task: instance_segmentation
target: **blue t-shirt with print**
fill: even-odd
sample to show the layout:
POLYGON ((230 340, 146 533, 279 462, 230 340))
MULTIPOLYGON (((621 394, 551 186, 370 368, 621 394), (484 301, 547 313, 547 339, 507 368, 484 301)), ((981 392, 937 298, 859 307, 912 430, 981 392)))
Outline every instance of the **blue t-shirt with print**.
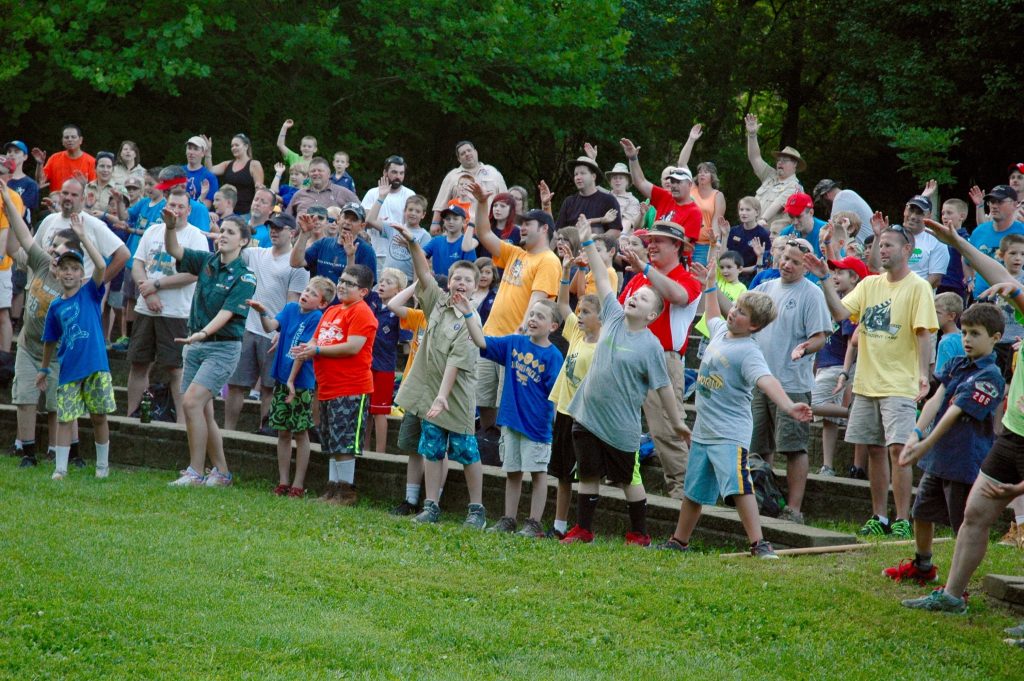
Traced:
POLYGON ((554 418, 554 404, 548 399, 562 366, 563 356, 554 345, 542 347, 532 342, 528 336, 514 334, 501 337, 486 336, 486 349, 481 350, 481 356, 505 366, 505 373, 502 396, 497 418, 498 425, 510 428, 534 442, 550 444, 552 437, 552 426, 554 418))
POLYGON ((35 180, 27 175, 18 179, 7 179, 7 186, 17 193, 18 193, 28 214, 26 221, 31 222, 32 218, 32 214, 38 207, 40 196, 39 187, 35 180))
POLYGON ((101 319, 101 305, 105 286, 99 286, 90 278, 71 298, 57 297, 51 302, 46 314, 42 339, 43 343, 58 342, 57 359, 60 365, 58 384, 62 385, 79 381, 99 371, 110 371, 101 319))
MULTIPOLYGON (((977 226, 971 234, 969 240, 979 251, 995 259, 1001 240, 1009 234, 1024 234, 1024 224, 1015 220, 1008 229, 999 232, 995 231, 993 221, 988 221, 977 226)), ((974 295, 979 296, 990 286, 980 275, 976 272, 974 282, 974 295)))
MULTIPOLYGON (((343 245, 339 244, 336 237, 325 237, 318 240, 308 247, 305 253, 305 261, 311 276, 325 276, 336 284, 348 263, 348 257, 343 245)), ((377 282, 377 258, 373 247, 361 238, 357 238, 355 259, 356 263, 368 266, 373 274, 373 284, 377 282)))
POLYGON ((202 201, 204 199, 212 201, 215 193, 219 190, 219 180, 212 172, 203 165, 194 170, 189 169, 186 164, 183 168, 186 174, 186 183, 185 188, 192 200, 202 201), (208 191, 205 196, 201 196, 202 184, 204 180, 208 182, 208 191))
POLYGON ((397 365, 397 350, 401 332, 399 317, 387 307, 378 295, 368 295, 365 299, 378 320, 378 328, 373 344, 371 370, 381 372, 395 372, 397 365))
POLYGON ((963 411, 963 415, 921 460, 917 465, 923 470, 942 479, 973 484, 978 475, 981 465, 994 441, 994 412, 1003 399, 1005 391, 1005 382, 997 365, 994 353, 976 360, 965 357, 952 358, 937 379, 946 387, 945 399, 936 416, 935 423, 940 421, 952 403, 963 411))
POLYGON ((836 366, 843 366, 850 338, 857 326, 848 320, 843 320, 840 324, 836 325, 835 329, 817 355, 816 364, 818 369, 836 366))
MULTIPOLYGON (((146 197, 138 201, 128 208, 128 223, 131 228, 144 231, 151 225, 162 222, 162 211, 166 204, 166 200, 162 199, 155 204, 151 204, 150 198, 146 197)), ((125 243, 132 257, 127 262, 126 269, 130 271, 134 260, 134 256, 142 235, 130 233, 125 243)))
MULTIPOLYGON (((462 250, 462 239, 461 235, 455 242, 449 242, 446 236, 442 234, 431 239, 424 248, 427 257, 431 259, 432 269, 435 275, 447 276, 450 268, 454 263, 467 257, 462 250)), ((472 258, 474 254, 471 253, 467 255, 472 258)))
POLYGON ((252 240, 253 244, 261 248, 272 248, 273 246, 270 236, 269 224, 265 223, 252 228, 252 240))
MULTIPOLYGON (((287 383, 294 361, 289 353, 292 348, 311 340, 323 314, 323 310, 317 309, 304 313, 297 302, 288 302, 275 318, 279 324, 279 339, 273 365, 272 374, 275 380, 283 384, 287 383)), ((312 389, 315 385, 315 378, 312 360, 304 362, 295 380, 295 389, 312 389)))

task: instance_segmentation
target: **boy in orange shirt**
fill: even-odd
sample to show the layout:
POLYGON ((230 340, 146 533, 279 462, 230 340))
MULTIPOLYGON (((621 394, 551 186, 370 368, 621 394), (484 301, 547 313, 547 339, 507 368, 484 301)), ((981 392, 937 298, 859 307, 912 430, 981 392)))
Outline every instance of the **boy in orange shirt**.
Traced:
POLYGON ((292 350, 292 357, 297 360, 312 360, 317 383, 317 395, 320 405, 320 425, 321 451, 329 457, 329 483, 320 500, 334 504, 349 506, 357 502, 354 484, 355 457, 360 454, 368 417, 369 400, 374 387, 371 369, 373 344, 378 325, 376 316, 364 300, 373 285, 373 272, 366 266, 354 264, 346 267, 338 281, 337 292, 338 303, 325 311, 311 341, 292 350))

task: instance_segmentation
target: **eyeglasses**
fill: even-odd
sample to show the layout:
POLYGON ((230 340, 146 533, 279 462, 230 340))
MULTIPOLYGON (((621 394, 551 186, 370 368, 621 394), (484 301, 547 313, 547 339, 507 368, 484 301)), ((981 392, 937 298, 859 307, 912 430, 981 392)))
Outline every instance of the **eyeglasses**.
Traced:
POLYGON ((342 279, 339 280, 338 284, 348 287, 356 288, 360 287, 359 283, 351 280, 342 279))
POLYGON ((796 247, 802 253, 806 254, 811 252, 811 250, 808 246, 801 242, 795 239, 791 239, 786 242, 786 247, 796 247))

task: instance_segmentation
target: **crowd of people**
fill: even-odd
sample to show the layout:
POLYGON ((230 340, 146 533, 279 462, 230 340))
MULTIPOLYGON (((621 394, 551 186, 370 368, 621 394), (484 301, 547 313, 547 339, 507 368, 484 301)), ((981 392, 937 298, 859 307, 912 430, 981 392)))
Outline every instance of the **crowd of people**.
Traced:
POLYGON ((127 352, 127 415, 138 414, 155 363, 167 373, 177 420, 187 428, 189 463, 172 485, 218 487, 234 482, 219 428, 235 429, 250 391, 260 399, 261 431, 278 437, 279 496, 303 497, 312 440, 329 463, 323 502, 355 504, 357 459, 363 450, 386 448, 388 415, 401 413, 398 448, 410 456, 404 498, 393 512, 437 524, 449 460, 462 464, 468 489, 467 527, 485 528, 481 460, 496 453, 506 475, 505 508, 489 530, 577 543, 592 542, 601 481, 620 487, 629 512, 628 544, 651 546, 638 450, 646 423, 671 496, 682 502, 676 531, 658 548, 685 552, 704 505, 724 500, 738 509, 754 557, 777 557, 762 533, 750 466, 752 458, 786 461, 785 520, 802 523, 812 419, 821 421, 822 476, 836 476, 836 445, 842 428, 855 456, 847 475, 870 482, 873 511, 861 533, 916 540, 916 557, 884 572, 893 579, 931 582, 938 576, 931 549, 935 523, 952 526, 958 541, 946 585, 907 607, 963 612, 967 581, 986 553, 989 528, 1009 504, 1016 516, 1003 541, 1024 550, 1024 374, 1015 370, 1024 328, 1024 163, 1010 166, 1008 183, 969 192, 976 226, 969 232, 970 203, 955 197, 939 203, 936 182, 907 200, 898 225, 840 182, 822 178, 808 194, 798 176, 808 164, 790 145, 763 160, 756 115, 743 121, 755 193, 739 198, 732 222, 714 162, 689 165, 703 128, 693 126, 676 162, 651 182, 640 165, 640 147, 623 138, 620 157, 603 176, 595 146, 567 164, 577 190, 554 210, 552 192, 542 180, 534 193, 507 183, 468 140, 455 145, 456 166, 444 177, 433 201, 405 185, 406 161, 400 154, 385 158, 378 182, 359 197, 344 150, 327 159, 312 136, 302 137, 297 153, 286 142, 294 121, 285 121, 275 144, 283 157, 265 170, 244 133, 230 138, 230 158, 215 163, 212 138, 197 134, 184 142, 184 164, 145 168, 138 145, 126 139, 115 152, 84 153, 82 129, 72 124, 62 130, 63 151, 49 154, 15 139, 0 159, 6 252, 0 266, 0 348, 9 352, 18 326, 12 401, 18 409, 16 452, 24 468, 38 465, 42 447, 35 442, 37 403, 45 399, 55 480, 84 465, 75 422, 87 414, 93 421, 97 477, 110 475, 108 415, 117 411, 107 349, 127 352), (686 426, 687 348, 691 338, 700 338, 694 383, 696 420, 686 426), (554 519, 545 530, 547 475, 559 480, 554 519), (517 517, 525 474, 532 483, 527 518, 517 517), (573 484, 579 483, 574 526, 568 526, 573 484), (224 396, 224 424, 216 423, 213 402, 224 396), (924 473, 912 496, 914 464, 924 473), (405 367, 398 367, 403 343, 410 344, 405 367))

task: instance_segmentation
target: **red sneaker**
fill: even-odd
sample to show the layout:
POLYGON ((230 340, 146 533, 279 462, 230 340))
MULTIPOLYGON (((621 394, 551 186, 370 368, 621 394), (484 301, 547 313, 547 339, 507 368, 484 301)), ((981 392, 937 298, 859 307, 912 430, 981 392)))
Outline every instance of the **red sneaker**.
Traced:
POLYGON ((625 536, 625 545, 632 545, 646 547, 650 546, 651 542, 651 538, 649 535, 637 533, 638 532, 628 531, 625 536))
POLYGON ((560 541, 561 544, 590 543, 594 540, 594 534, 590 531, 583 528, 578 525, 574 525, 564 537, 560 541))
POLYGON ((287 495, 288 497, 299 498, 304 497, 305 493, 305 489, 300 487, 293 487, 288 488, 287 495))
POLYGON ((281 483, 276 486, 273 491, 273 494, 277 496, 287 496, 291 488, 290 484, 281 483))
POLYGON ((919 569, 916 563, 913 559, 904 559, 895 567, 887 568, 883 570, 883 575, 895 581, 912 580, 923 586, 927 583, 936 581, 937 575, 937 568, 933 564, 927 572, 919 569))

